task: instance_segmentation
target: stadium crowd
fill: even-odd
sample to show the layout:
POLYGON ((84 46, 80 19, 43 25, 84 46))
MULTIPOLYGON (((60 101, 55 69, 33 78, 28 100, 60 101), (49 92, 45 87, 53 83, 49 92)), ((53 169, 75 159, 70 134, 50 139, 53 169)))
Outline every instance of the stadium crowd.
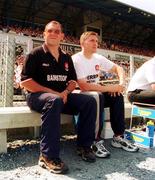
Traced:
MULTIPOLYGON (((116 51, 123 52, 127 53, 140 55, 153 57, 155 55, 155 51, 150 49, 142 48, 131 45, 133 46, 131 46, 127 44, 119 42, 110 42, 109 40, 105 40, 100 43, 99 47, 103 49, 112 50, 116 51)), ((16 25, 9 25, 11 26, 5 25, 0 25, 0 32, 10 33, 17 34, 24 36, 28 36, 40 38, 43 38, 42 33, 43 35, 43 29, 41 26, 37 26, 34 28, 30 27, 24 27, 14 24, 16 25)), ((63 41, 63 42, 73 44, 78 44, 79 46, 79 38, 70 35, 66 35, 63 41)))
MULTIPOLYGON (((112 43, 103 41, 99 45, 100 48, 104 49, 111 50, 133 54, 144 55, 149 56, 151 57, 155 55, 155 51, 148 50, 144 49, 137 48, 132 46, 132 47, 127 46, 129 45, 121 44, 115 44, 113 41, 112 43)), ((17 25, 5 26, 0 25, 0 31, 5 33, 9 33, 16 34, 22 36, 29 36, 43 39, 42 33, 44 28, 40 27, 32 28, 33 27, 22 28, 22 27, 17 25)), ((21 89, 19 89, 19 85, 18 80, 19 82, 18 75, 19 73, 21 68, 18 62, 18 59, 23 59, 24 52, 23 47, 19 46, 18 46, 16 50, 15 72, 14 82, 14 86, 15 94, 21 94, 21 89)), ((126 76, 129 77, 130 75, 130 65, 129 60, 123 60, 125 61, 113 59, 109 56, 108 59, 110 59, 125 69, 126 76)), ((70 35, 66 35, 63 41, 65 43, 80 45, 79 44, 79 39, 76 37, 70 35)), ((138 61, 135 61, 134 65, 134 69, 136 69, 142 64, 138 61)), ((105 79, 102 80, 109 80, 111 79, 111 76, 107 75, 109 76, 105 76, 105 79)), ((74 52, 69 53, 72 55, 73 53, 74 52)), ((113 75, 112 78, 116 79, 114 78, 113 75)))

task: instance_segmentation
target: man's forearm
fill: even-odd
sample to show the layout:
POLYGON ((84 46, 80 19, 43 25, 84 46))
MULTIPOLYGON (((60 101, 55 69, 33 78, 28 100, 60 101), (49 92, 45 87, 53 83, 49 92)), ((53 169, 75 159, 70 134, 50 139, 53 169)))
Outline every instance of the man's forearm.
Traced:
POLYGON ((123 86, 125 86, 125 73, 122 67, 118 67, 117 69, 117 73, 119 78, 119 84, 123 86))
POLYGON ((31 92, 47 92, 55 94, 59 93, 51 89, 41 85, 32 79, 28 79, 26 80, 20 82, 22 83, 20 83, 22 87, 23 87, 27 90, 31 92))
POLYGON ((90 83, 84 82, 80 82, 79 85, 81 90, 84 91, 93 91, 104 92, 102 93, 107 92, 123 92, 123 87, 121 85, 115 84, 109 84, 103 85, 90 83))

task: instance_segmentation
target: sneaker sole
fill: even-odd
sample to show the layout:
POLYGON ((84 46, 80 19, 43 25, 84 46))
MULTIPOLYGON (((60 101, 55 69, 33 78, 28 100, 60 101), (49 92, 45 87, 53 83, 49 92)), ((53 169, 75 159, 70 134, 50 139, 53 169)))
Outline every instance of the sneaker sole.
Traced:
POLYGON ((133 149, 128 149, 124 147, 121 148, 124 150, 130 152, 138 152, 139 150, 139 148, 133 149))
POLYGON ((139 150, 139 148, 133 149, 129 149, 123 146, 118 146, 120 145, 117 146, 116 144, 112 144, 111 142, 111 145, 115 148, 121 148, 126 151, 131 152, 138 152, 139 150))
POLYGON ((109 158, 110 156, 110 154, 104 155, 99 155, 94 152, 96 157, 99 158, 109 158))
POLYGON ((81 157, 83 161, 84 160, 86 162, 90 162, 91 163, 96 162, 96 159, 87 159, 84 157, 83 157, 81 152, 77 151, 77 155, 81 157))
POLYGON ((45 166, 47 165, 43 162, 40 162, 39 160, 38 165, 43 168, 48 170, 50 172, 56 174, 66 174, 69 170, 66 166, 66 170, 65 168, 62 172, 62 170, 58 171, 59 170, 56 171, 48 168, 48 166, 45 166))
POLYGON ((96 159, 88 159, 84 157, 81 155, 82 160, 84 160, 86 162, 92 163, 96 162, 96 159))

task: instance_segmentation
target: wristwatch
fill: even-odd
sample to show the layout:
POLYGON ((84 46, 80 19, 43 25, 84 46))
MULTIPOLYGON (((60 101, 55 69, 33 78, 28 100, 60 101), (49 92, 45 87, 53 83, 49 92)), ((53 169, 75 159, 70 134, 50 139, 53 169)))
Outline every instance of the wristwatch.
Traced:
POLYGON ((66 89, 64 89, 68 92, 66 93, 69 94, 72 92, 70 90, 66 89))

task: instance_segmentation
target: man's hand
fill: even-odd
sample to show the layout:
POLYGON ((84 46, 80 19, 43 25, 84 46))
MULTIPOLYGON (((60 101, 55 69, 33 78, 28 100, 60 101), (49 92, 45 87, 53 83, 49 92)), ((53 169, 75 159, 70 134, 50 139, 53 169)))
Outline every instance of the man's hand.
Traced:
POLYGON ((63 99, 64 105, 67 101, 67 98, 68 94, 67 90, 62 91, 64 92, 59 93, 59 96, 63 99))
POLYGON ((124 92, 125 88, 125 87, 121 85, 115 84, 116 85, 111 85, 112 87, 110 91, 108 92, 112 95, 110 96, 114 96, 115 98, 116 95, 120 95, 124 92))
POLYGON ((62 91, 64 92, 59 93, 59 96, 63 99, 64 105, 67 101, 67 98, 68 94, 72 92, 76 87, 76 81, 72 80, 71 79, 68 83, 68 85, 66 89, 67 90, 62 91))
POLYGON ((72 92, 76 87, 76 81, 72 80, 71 79, 68 83, 68 85, 66 89, 60 93, 58 91, 56 94, 63 99, 64 105, 67 101, 67 98, 68 94, 72 92))
POLYGON ((77 85, 76 81, 72 80, 70 80, 67 85, 68 85, 67 88, 68 91, 71 92, 76 88, 76 83, 77 85))

